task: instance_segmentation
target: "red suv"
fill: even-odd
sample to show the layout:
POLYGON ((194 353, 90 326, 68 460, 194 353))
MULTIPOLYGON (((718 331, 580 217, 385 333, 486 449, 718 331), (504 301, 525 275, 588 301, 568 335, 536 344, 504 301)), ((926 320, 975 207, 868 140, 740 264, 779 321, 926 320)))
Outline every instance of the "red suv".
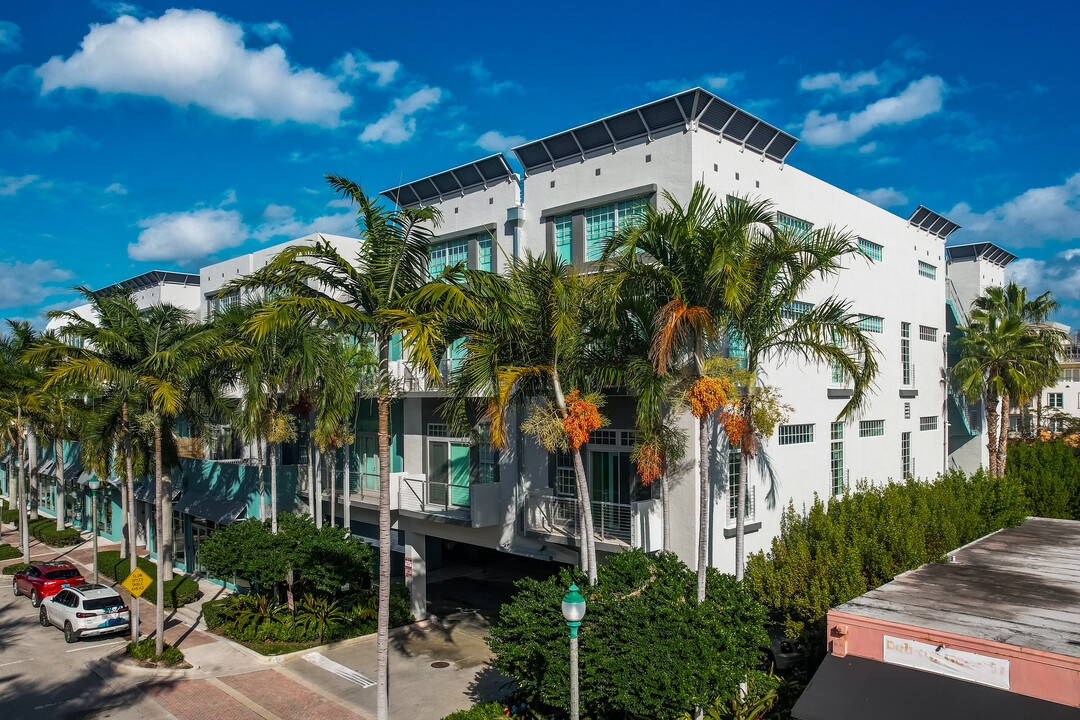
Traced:
POLYGON ((26 568, 16 573, 13 577, 12 589, 15 596, 28 595, 34 607, 39 607, 43 599, 54 595, 66 587, 85 584, 85 580, 78 569, 69 562, 39 562, 31 564, 26 568))

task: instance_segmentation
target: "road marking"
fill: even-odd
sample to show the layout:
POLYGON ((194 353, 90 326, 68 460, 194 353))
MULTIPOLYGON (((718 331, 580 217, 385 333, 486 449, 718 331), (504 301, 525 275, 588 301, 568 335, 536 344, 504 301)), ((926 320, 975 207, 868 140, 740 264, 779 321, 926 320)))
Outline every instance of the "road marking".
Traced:
POLYGON ((319 667, 340 677, 356 684, 363 688, 373 687, 376 683, 365 675, 329 659, 317 652, 311 652, 302 656, 303 659, 319 667))
POLYGON ((115 641, 117 642, 103 643, 95 644, 69 650, 65 651, 65 652, 69 653, 91 649, 111 646, 124 643, 126 641, 115 641))
POLYGON ((36 658, 30 657, 30 658, 2 663, 0 663, 0 667, 3 667, 33 660, 36 658))
POLYGON ((70 698, 69 700, 65 700, 53 703, 37 706, 32 709, 36 710, 40 710, 44 709, 58 706, 66 703, 71 702, 70 698))

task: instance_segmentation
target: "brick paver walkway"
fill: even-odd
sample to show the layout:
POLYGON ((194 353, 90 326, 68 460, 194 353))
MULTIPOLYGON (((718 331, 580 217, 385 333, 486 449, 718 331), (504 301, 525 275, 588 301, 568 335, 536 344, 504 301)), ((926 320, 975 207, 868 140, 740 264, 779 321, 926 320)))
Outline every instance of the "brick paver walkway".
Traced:
POLYGON ((218 678, 220 681, 237 690, 263 707, 284 720, 308 720, 315 717, 321 720, 362 720, 361 716, 319 695, 275 670, 262 670, 255 672, 218 678))
POLYGON ((205 680, 177 680, 144 684, 140 689, 179 720, 261 720, 261 716, 250 709, 234 698, 205 680))

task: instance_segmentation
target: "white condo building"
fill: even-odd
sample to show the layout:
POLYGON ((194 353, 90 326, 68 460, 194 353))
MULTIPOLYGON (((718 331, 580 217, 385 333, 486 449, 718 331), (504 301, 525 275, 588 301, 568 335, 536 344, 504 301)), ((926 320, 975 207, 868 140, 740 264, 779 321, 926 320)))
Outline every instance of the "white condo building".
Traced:
MULTIPOLYGON (((990 243, 944 247, 956 224, 920 205, 909 218, 900 217, 802 171, 786 162, 798 140, 702 89, 694 89, 519 146, 512 151, 524 172, 516 172, 506 156, 497 154, 389 189, 382 195, 401 206, 437 206, 443 217, 430 253, 432 273, 461 260, 474 269, 502 272, 515 257, 555 252, 587 272, 606 237, 645 203, 663 206, 665 191, 683 203, 701 180, 721 199, 733 196, 769 199, 781 223, 796 229, 833 225, 857 234, 862 255, 850 258, 840 275, 815 284, 793 309, 835 295, 849 302, 878 347, 881 373, 863 412, 837 423, 852 388, 831 368, 776 356, 765 363, 761 381, 775 387, 793 411, 749 467, 742 467, 718 426, 713 433, 710 563, 724 572, 734 571, 734 488, 740 472, 748 481, 746 552, 767 551, 789 502, 799 509, 865 481, 880 482, 932 477, 951 466, 973 470, 986 460, 979 406, 960 399, 947 382, 949 336, 965 319, 968 305, 988 284, 1001 284, 1012 255, 990 243)), ((394 354, 391 365, 407 391, 392 407, 391 478, 394 572, 412 587, 414 614, 426 615, 426 578, 480 557, 510 563, 514 556, 575 564, 578 544, 571 465, 515 430, 501 452, 451 435, 437 409, 443 401, 394 354)), ((599 551, 610 554, 632 547, 658 551, 662 539, 659 488, 642 486, 629 459, 633 441, 633 397, 612 396, 604 409, 611 426, 595 432, 582 451, 590 481, 599 551)), ((152 301, 174 301, 207 317, 240 299, 222 290, 230 280, 257 271, 286 245, 311 241, 310 236, 201 268, 197 275, 154 272, 129 281, 138 293, 157 292, 152 301)), ((347 500, 342 499, 343 474, 335 478, 337 502, 329 509, 328 478, 323 480, 325 516, 346 523, 354 532, 377 543, 378 463, 374 406, 357 421, 356 440, 336 466, 349 467, 347 500)), ((691 442, 672 482, 673 550, 691 566, 695 564, 699 491, 694 419, 687 413, 680 421, 691 442)), ((250 496, 235 512, 179 520, 177 533, 195 546, 207 527, 258 512, 250 496)), ((283 448, 280 464, 299 466, 292 475, 298 507, 311 510, 303 434, 295 448, 283 448)), ((254 448, 239 448, 216 459, 240 464, 254 456, 254 448)), ((348 258, 357 246, 357 239, 326 236, 348 258)))

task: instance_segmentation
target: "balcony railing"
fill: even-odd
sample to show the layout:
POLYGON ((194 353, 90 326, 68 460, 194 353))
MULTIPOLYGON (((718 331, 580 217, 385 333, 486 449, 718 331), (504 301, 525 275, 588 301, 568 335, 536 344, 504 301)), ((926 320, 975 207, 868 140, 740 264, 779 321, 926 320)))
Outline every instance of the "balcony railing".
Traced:
POLYGON ((361 502, 378 505, 380 492, 380 479, 379 475, 356 471, 351 471, 349 485, 351 499, 361 502))
MULTIPOLYGON (((527 497, 525 517, 525 529, 529 531, 580 538, 582 518, 580 511, 580 505, 577 499, 544 494, 534 494, 527 497)), ((603 542, 621 543, 630 545, 632 541, 632 506, 628 504, 591 501, 595 540, 603 542)))
POLYGON ((468 518, 470 513, 470 487, 430 480, 424 475, 401 476, 399 487, 399 509, 432 514, 449 514, 456 517, 468 518))

